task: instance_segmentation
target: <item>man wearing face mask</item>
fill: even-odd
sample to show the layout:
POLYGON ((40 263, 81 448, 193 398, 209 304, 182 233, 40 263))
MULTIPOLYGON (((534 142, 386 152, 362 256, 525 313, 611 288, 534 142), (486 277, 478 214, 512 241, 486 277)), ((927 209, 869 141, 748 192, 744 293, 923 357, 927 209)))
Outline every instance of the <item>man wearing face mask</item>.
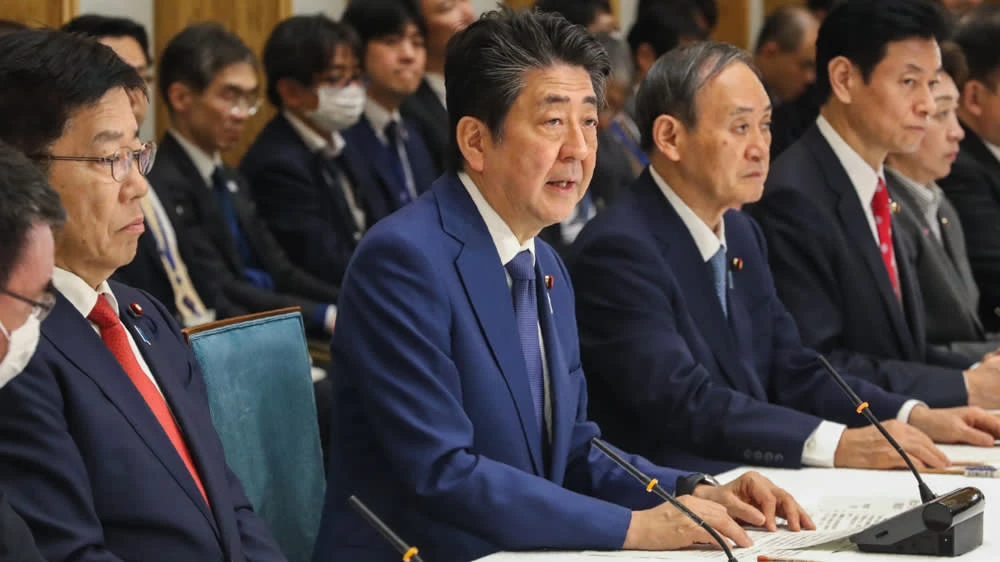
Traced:
POLYGON ((357 153, 357 147, 346 144, 340 132, 356 123, 363 113, 366 99, 359 78, 358 38, 349 27, 321 15, 290 17, 275 27, 264 48, 263 62, 267 78, 267 98, 279 111, 253 143, 242 161, 241 170, 248 179, 258 210, 289 257, 295 264, 328 283, 339 286, 350 257, 365 230, 389 212, 384 199, 378 194, 367 168, 356 164, 367 160, 364 154, 357 153))
MULTIPOLYGON (((9 145, 0 142, 0 388, 22 371, 33 355, 38 344, 40 323, 52 308, 55 298, 50 285, 54 265, 52 228, 64 224, 65 214, 58 196, 35 166, 9 145)), ((45 559, 39 552, 27 526, 10 505, 0 488, 0 562, 41 562, 45 559)))

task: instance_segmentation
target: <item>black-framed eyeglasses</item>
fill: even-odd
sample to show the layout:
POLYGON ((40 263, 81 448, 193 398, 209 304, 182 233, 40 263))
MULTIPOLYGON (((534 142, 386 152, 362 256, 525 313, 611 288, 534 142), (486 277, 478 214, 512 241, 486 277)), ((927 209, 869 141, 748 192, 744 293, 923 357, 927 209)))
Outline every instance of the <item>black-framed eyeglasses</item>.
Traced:
POLYGON ((140 174, 144 176, 149 172, 153 165, 157 148, 156 142, 146 142, 137 151, 123 147, 111 155, 100 157, 80 156, 32 155, 33 159, 54 161, 58 160, 67 161, 98 162, 110 164, 113 179, 122 183, 130 174, 133 162, 137 163, 140 174))
POLYGON ((4 294, 33 306, 31 313, 39 322, 45 319, 54 307, 56 303, 56 296, 53 288, 50 283, 40 301, 37 301, 0 287, 0 293, 4 294))

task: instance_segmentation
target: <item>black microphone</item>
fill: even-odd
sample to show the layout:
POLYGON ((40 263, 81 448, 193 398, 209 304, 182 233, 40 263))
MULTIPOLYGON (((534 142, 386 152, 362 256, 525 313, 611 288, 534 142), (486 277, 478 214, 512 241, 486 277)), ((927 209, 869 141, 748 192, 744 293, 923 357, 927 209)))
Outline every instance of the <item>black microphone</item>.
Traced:
POLYGON ((423 562, 418 553, 417 547, 408 545, 362 502, 357 497, 352 495, 348 499, 349 504, 370 523, 402 556, 402 562, 423 562))
POLYGON ((902 458, 916 479, 922 501, 921 505, 875 524, 851 536, 850 540, 863 552, 870 552, 942 556, 958 556, 974 549, 982 544, 984 531, 983 526, 983 515, 985 507, 985 497, 981 491, 973 487, 961 488, 939 497, 934 494, 924 482, 908 455, 872 413, 867 402, 862 401, 826 358, 819 354, 819 361, 856 407, 857 412, 864 415, 890 443, 902 458))
POLYGON ((924 504, 936 500, 936 495, 932 492, 922 479, 919 472, 908 455, 870 410, 869 404, 861 399, 823 355, 819 355, 820 362, 855 406, 857 413, 864 415, 869 422, 876 427, 881 434, 885 437, 903 459, 905 463, 916 478, 921 499, 924 504))
POLYGON ((729 562, 738 562, 725 540, 715 530, 696 514, 677 500, 674 496, 670 494, 658 483, 658 479, 652 479, 643 473, 637 468, 619 455, 607 444, 598 437, 594 437, 591 441, 594 446, 634 477, 646 487, 646 491, 654 493, 662 499, 669 503, 687 516, 710 534, 713 539, 719 544, 727 556, 729 562))

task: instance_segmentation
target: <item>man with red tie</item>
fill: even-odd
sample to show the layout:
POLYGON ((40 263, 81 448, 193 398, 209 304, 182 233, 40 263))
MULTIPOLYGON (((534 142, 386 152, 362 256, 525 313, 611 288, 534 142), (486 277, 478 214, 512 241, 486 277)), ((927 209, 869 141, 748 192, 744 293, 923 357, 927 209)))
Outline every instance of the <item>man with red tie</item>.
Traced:
POLYGON ((55 232, 55 304, 42 326, 38 351, 21 376, 0 391, 0 484, 35 536, 39 549, 47 560, 88 562, 208 560, 280 562, 284 560, 263 522, 256 517, 238 479, 227 466, 219 438, 213 428, 200 369, 167 309, 146 293, 108 280, 114 271, 132 260, 144 225, 140 200, 150 189, 144 177, 152 165, 156 145, 140 142, 128 92, 145 88, 142 78, 109 48, 92 40, 61 32, 34 30, 0 36, 0 138, 24 152, 44 171, 67 209, 67 223, 55 232))
POLYGON ((817 86, 825 100, 815 124, 773 163, 762 200, 749 209, 761 226, 769 248, 769 260, 779 298, 796 321, 804 345, 830 356, 832 362, 889 390, 940 407, 967 405, 1000 408, 1000 357, 986 357, 975 365, 962 355, 926 344, 924 310, 916 275, 905 259, 912 250, 905 239, 893 235, 894 207, 885 186, 883 164, 888 154, 917 151, 935 108, 934 92, 942 65, 937 41, 946 34, 946 25, 938 9, 926 0, 849 0, 829 13, 821 26, 817 42, 817 86))

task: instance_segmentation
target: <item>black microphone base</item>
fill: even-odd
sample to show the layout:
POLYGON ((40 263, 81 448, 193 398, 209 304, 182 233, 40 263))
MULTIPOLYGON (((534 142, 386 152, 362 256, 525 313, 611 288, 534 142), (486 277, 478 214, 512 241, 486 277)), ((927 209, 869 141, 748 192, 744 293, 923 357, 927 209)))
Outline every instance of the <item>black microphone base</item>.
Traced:
POLYGON ((983 544, 983 524, 985 499, 981 491, 975 488, 967 487, 955 491, 876 524, 850 537, 851 541, 863 552, 933 556, 960 556, 983 544))

